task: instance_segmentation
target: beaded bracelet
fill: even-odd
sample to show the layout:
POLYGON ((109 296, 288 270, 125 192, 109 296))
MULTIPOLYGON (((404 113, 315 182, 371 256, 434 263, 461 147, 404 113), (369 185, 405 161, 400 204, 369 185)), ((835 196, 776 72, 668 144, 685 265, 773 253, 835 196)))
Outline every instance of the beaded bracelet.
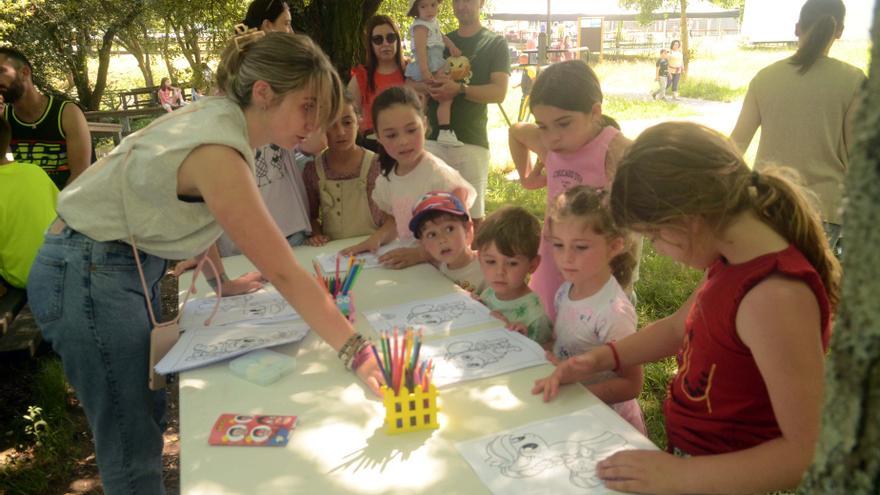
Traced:
POLYGON ((338 357, 344 364, 347 369, 350 369, 351 362, 356 354, 361 348, 366 339, 359 333, 353 333, 345 342, 338 353, 338 357))

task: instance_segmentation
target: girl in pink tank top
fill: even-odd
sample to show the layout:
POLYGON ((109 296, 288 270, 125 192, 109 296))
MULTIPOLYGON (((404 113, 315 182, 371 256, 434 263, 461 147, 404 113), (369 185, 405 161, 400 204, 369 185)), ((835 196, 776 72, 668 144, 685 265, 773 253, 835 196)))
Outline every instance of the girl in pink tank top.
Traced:
MULTIPOLYGON (((509 143, 511 154, 520 176, 520 181, 526 189, 547 188, 547 208, 558 195, 575 186, 582 185, 597 189, 605 189, 611 181, 616 163, 629 141, 623 137, 613 121, 601 113, 602 92, 598 79, 590 67, 581 61, 569 61, 554 64, 540 73, 530 95, 530 107, 537 124, 523 123, 511 127, 509 143), (538 155, 540 161, 533 167, 531 162, 531 151, 538 155)), ((539 250, 542 262, 531 278, 530 287, 539 297, 551 320, 555 320, 554 296, 564 280, 553 259, 552 247, 545 227, 539 250)))

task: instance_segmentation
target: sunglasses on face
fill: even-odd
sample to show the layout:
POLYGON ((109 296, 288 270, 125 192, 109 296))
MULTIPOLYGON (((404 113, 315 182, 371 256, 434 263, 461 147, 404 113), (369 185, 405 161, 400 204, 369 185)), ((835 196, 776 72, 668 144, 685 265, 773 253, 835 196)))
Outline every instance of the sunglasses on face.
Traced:
POLYGON ((389 33, 383 36, 381 35, 375 35, 371 37, 372 44, 379 46, 383 44, 383 41, 389 44, 395 44, 398 40, 398 35, 395 33, 389 33))

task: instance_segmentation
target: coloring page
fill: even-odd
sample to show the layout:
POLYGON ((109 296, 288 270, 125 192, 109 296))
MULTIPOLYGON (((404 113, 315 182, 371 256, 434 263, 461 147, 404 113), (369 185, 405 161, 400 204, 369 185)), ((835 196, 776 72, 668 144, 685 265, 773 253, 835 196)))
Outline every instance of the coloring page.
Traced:
POLYGON ((489 377, 547 363, 543 350, 537 343, 518 333, 502 328, 497 328, 424 343, 419 354, 425 359, 431 358, 434 362, 433 383, 440 387, 464 381, 489 377))
POLYGON ((499 321, 490 315, 490 310, 463 292, 458 292, 434 298, 423 300, 418 300, 395 306, 366 312, 365 316, 375 331, 392 330, 396 327, 402 329, 409 327, 420 329, 427 335, 447 333, 452 330, 486 323, 499 321))
POLYGON ((310 329, 303 320, 299 320, 281 324, 252 324, 244 323, 233 325, 202 327, 183 332, 175 345, 155 367, 156 372, 163 374, 174 373, 225 360, 248 352, 252 350, 301 341, 307 334, 310 329))
POLYGON ((618 493, 606 488, 595 472, 596 464, 616 452, 631 449, 658 450, 654 445, 606 405, 598 404, 568 415, 543 420, 474 440, 457 443, 457 448, 489 490, 496 495, 583 493, 595 494, 618 493))
MULTIPOLYGON (((412 247, 416 245, 414 241, 402 241, 398 239, 379 248, 376 254, 367 252, 355 255, 356 259, 364 263, 363 269, 381 268, 381 264, 378 262, 379 257, 395 249, 405 247, 412 247)), ((319 265, 325 276, 335 276, 337 253, 325 253, 314 256, 314 259, 319 265)), ((340 261, 339 265, 340 273, 347 272, 349 256, 340 256, 340 261)))
MULTIPOLYGON (((224 297, 220 300, 217 312, 210 322, 210 326, 220 326, 245 322, 277 323, 300 319, 300 317, 279 292, 274 287, 267 287, 258 291, 242 295, 224 297)), ((217 298, 212 296, 188 301, 184 307, 180 323, 181 330, 205 328, 205 322, 211 314, 217 304, 217 298)))

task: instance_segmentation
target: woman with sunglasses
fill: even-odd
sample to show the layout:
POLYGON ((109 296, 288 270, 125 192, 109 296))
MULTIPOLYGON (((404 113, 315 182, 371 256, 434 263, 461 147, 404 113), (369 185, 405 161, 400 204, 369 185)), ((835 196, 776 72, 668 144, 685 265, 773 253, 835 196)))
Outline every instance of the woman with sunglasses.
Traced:
POLYGON ((401 40, 398 27, 392 18, 385 15, 374 15, 367 23, 365 30, 365 46, 367 46, 366 63, 352 69, 348 89, 353 98, 359 112, 363 116, 362 127, 363 141, 360 145, 375 152, 378 152, 378 144, 373 129, 371 110, 373 101, 378 94, 390 87, 403 85, 405 81, 404 74, 405 67, 401 50, 401 40))

